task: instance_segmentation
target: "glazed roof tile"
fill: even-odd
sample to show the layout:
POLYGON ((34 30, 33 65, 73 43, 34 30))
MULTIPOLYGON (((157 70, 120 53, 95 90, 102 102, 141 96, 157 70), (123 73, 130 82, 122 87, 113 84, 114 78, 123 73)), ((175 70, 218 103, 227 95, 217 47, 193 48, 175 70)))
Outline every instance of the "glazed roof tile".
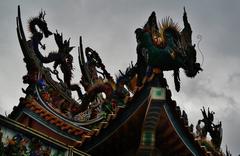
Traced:
POLYGON ((85 130, 79 127, 75 126, 63 121, 63 120, 55 116, 55 115, 48 111, 43 107, 34 99, 33 98, 30 100, 26 100, 25 103, 26 108, 28 108, 32 111, 40 116, 45 120, 49 122, 51 124, 53 124, 60 128, 61 130, 65 131, 70 134, 77 136, 81 136, 86 135, 90 136, 92 135, 91 132, 85 130))

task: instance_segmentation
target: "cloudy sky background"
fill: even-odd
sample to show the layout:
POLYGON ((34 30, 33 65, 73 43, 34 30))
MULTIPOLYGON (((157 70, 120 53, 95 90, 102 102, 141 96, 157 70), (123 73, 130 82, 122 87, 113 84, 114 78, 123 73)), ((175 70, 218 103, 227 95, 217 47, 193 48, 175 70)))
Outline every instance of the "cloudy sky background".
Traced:
MULTIPOLYGON (((173 99, 187 112, 190 122, 196 124, 198 119, 202 118, 200 110, 201 106, 209 107, 215 112, 216 121, 223 121, 223 149, 227 143, 234 156, 240 153, 240 137, 239 133, 240 123, 240 99, 238 98, 240 94, 240 58, 239 46, 240 42, 240 21, 239 17, 240 11, 240 1, 236 0, 204 0, 200 1, 196 0, 148 0, 120 0, 116 1, 108 0, 70 0, 66 1, 60 0, 54 0, 50 1, 44 0, 38 1, 24 0, 18 1, 14 0, 8 1, 1 0, 0 7, 0 51, 1 55, 0 60, 0 114, 9 114, 14 106, 18 104, 19 97, 24 96, 20 89, 26 87, 22 82, 22 76, 26 74, 26 70, 16 33, 16 25, 17 5, 21 4, 22 18, 25 30, 26 36, 31 36, 27 31, 27 21, 29 17, 37 15, 42 8, 47 12, 46 19, 51 31, 58 29, 59 32, 63 32, 64 38, 71 37, 71 44, 77 46, 79 35, 83 36, 83 43, 84 47, 89 46, 98 51, 108 70, 114 75, 120 69, 124 70, 131 61, 136 62, 136 44, 134 32, 135 29, 144 25, 152 11, 156 11, 159 22, 163 18, 167 16, 171 17, 182 26, 182 22, 183 6, 185 6, 188 14, 188 18, 193 30, 193 42, 198 43, 197 34, 202 35, 202 41, 199 46, 204 55, 203 71, 193 79, 186 78, 182 70, 181 75, 181 90, 178 94, 174 90, 172 72, 165 74, 168 79, 169 85, 173 93, 173 99)), ((80 78, 80 74, 77 57, 77 47, 73 51, 75 65, 74 80, 77 83, 80 78)), ((53 40, 53 36, 44 42, 47 44, 47 52, 56 49, 53 40)), ((198 62, 202 61, 201 53, 198 53, 198 62)))

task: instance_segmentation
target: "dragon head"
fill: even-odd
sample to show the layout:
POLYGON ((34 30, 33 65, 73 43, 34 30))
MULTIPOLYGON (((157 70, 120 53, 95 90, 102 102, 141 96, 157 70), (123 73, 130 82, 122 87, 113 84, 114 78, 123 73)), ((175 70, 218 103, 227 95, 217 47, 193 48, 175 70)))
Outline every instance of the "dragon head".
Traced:
POLYGON ((38 38, 39 42, 43 37, 43 34, 46 38, 49 37, 51 34, 52 36, 52 33, 48 28, 47 24, 44 18, 46 14, 45 12, 41 11, 39 14, 39 16, 35 17, 29 19, 28 24, 29 22, 29 30, 34 36, 38 38), (37 30, 36 25, 40 30, 40 32, 37 30))
POLYGON ((39 14, 39 18, 38 16, 39 20, 38 26, 46 38, 51 35, 54 34, 50 31, 49 30, 47 24, 44 18, 46 14, 44 10, 44 12, 41 11, 39 14))
POLYGON ((201 64, 197 63, 196 57, 197 53, 195 48, 195 44, 192 44, 192 32, 190 23, 188 21, 187 14, 185 9, 184 7, 184 11, 183 18, 184 28, 181 32, 181 46, 184 52, 183 51, 185 59, 184 67, 183 68, 185 71, 186 76, 190 77, 192 78, 196 76, 197 74, 198 73, 203 70, 200 65, 201 64))
POLYGON ((197 63, 196 60, 196 52, 195 45, 191 46, 193 45, 188 45, 185 50, 185 55, 186 53, 185 59, 185 63, 183 68, 185 72, 186 76, 193 78, 194 77, 201 71, 203 70, 200 65, 200 63, 197 63))

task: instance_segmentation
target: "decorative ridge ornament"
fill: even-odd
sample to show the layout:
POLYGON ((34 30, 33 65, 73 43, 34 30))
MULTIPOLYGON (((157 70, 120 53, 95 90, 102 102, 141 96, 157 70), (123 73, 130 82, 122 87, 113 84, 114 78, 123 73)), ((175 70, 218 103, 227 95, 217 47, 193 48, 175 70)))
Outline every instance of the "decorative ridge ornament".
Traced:
MULTIPOLYGON (((140 68, 148 69, 148 74, 154 68, 158 68, 162 71, 167 71, 174 70, 174 77, 175 87, 178 92, 180 89, 180 85, 179 68, 184 69, 186 76, 192 78, 196 76, 199 71, 202 71, 200 64, 196 62, 196 54, 195 45, 196 44, 192 45, 192 30, 187 18, 187 14, 184 7, 183 21, 184 25, 182 32, 176 22, 175 24, 170 17, 163 19, 162 23, 157 26, 156 19, 156 15, 153 11, 147 22, 143 28, 138 28, 135 32, 138 45, 137 48, 138 59, 136 65, 137 70, 141 70, 140 68)), ((137 71, 139 78, 144 76, 139 76, 141 73, 137 71)))

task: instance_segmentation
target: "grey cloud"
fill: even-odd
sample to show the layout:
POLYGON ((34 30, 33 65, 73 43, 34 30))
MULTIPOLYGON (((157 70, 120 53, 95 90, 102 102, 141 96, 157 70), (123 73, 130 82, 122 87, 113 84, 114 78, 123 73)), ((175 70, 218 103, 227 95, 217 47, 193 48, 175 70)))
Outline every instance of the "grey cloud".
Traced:
POLYGON ((230 75, 229 76, 228 82, 231 83, 235 82, 236 81, 240 82, 240 73, 234 73, 230 75))
POLYGON ((239 104, 238 103, 235 99, 236 98, 226 95, 222 90, 218 91, 215 91, 208 87, 207 88, 207 84, 203 84, 205 85, 199 83, 199 81, 195 82, 194 83, 194 84, 189 85, 186 87, 185 88, 186 93, 188 93, 188 96, 193 97, 199 98, 199 95, 203 95, 201 96, 208 99, 210 98, 219 99, 225 99, 225 102, 226 100, 228 105, 232 105, 233 107, 239 104))

